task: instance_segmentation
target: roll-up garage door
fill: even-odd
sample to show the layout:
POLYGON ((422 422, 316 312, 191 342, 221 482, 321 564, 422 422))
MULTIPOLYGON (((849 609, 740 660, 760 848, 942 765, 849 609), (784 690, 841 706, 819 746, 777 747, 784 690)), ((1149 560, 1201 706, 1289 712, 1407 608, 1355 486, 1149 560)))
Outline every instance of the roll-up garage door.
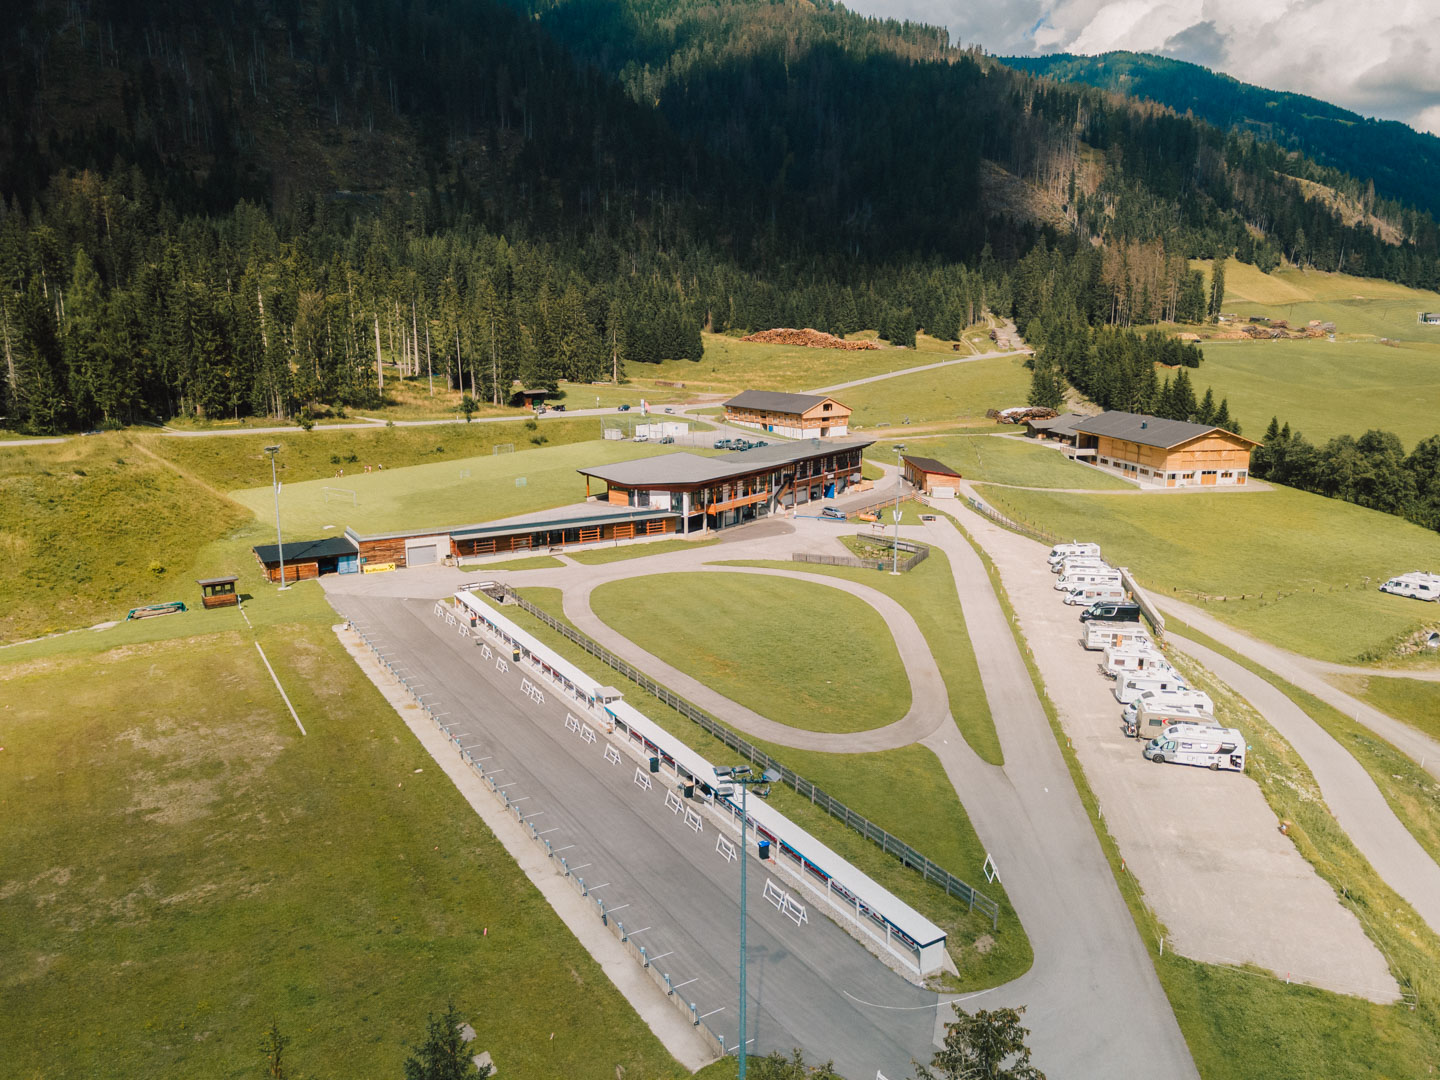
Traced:
POLYGON ((434 564, 439 561, 439 539, 434 537, 430 537, 406 542, 406 567, 413 567, 434 564))

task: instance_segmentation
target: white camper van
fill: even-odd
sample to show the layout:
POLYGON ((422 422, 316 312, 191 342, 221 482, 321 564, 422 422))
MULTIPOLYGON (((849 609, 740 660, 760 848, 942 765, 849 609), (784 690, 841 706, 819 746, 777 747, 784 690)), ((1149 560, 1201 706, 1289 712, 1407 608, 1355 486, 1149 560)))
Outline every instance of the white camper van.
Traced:
POLYGON ((1102 553, 1099 544, 1074 542, 1074 543, 1056 545, 1051 550, 1048 557, 1052 565, 1057 563, 1067 556, 1092 556, 1097 557, 1102 553))
POLYGON ((1088 650, 1100 650, 1111 646, 1140 645, 1151 645, 1152 641, 1148 631, 1138 623, 1127 622, 1088 621, 1082 624, 1082 645, 1088 650))
POLYGON ((1123 673, 1117 675, 1113 693, 1116 699, 1124 705, 1137 700, 1146 692, 1163 693, 1191 689, 1182 676, 1173 670, 1165 671, 1153 669, 1148 671, 1123 673))
POLYGON ((1150 738, 1173 727, 1195 725, 1215 726, 1215 719, 1212 712, 1196 704, 1176 705, 1158 702, 1153 698, 1141 698, 1133 721, 1126 724, 1126 734, 1132 737, 1150 738))
POLYGON ((1440 600, 1440 575, 1420 572, 1415 572, 1391 578, 1379 587, 1380 591, 1411 598, 1435 602, 1440 600))
POLYGON ((1127 726, 1135 722, 1142 702, 1149 702, 1152 709, 1163 708, 1196 708, 1203 712, 1213 715, 1214 711, 1213 702, 1209 695, 1202 691, 1189 688, 1176 688, 1163 691, 1146 690, 1124 705, 1121 716, 1127 726))
POLYGON ((1107 647, 1100 668, 1102 673, 1113 678, 1121 674, 1151 671, 1158 667, 1162 667, 1166 670, 1173 670, 1163 655, 1152 646, 1125 645, 1107 647))
POLYGON ((1068 571, 1060 576, 1052 588, 1058 591, 1072 591, 1083 585, 1107 583, 1119 584, 1121 579, 1118 571, 1107 567, 1097 567, 1095 568, 1085 568, 1068 571))
POLYGON ((1063 603, 1070 605, 1081 605, 1088 606, 1092 604, 1107 601, 1122 602, 1126 597, 1125 591, 1118 581, 1111 581, 1080 586, 1062 595, 1063 603))
POLYGON ((1217 727, 1201 727, 1187 725, 1183 728, 1171 729, 1146 743, 1142 751, 1144 758, 1157 763, 1171 762, 1190 765, 1205 766, 1213 770, 1221 769, 1243 771, 1246 751, 1245 741, 1239 730, 1217 727))
POLYGON ((1084 569, 1113 569, 1104 559, 1098 556, 1071 556, 1051 564, 1052 573, 1061 574, 1084 569))

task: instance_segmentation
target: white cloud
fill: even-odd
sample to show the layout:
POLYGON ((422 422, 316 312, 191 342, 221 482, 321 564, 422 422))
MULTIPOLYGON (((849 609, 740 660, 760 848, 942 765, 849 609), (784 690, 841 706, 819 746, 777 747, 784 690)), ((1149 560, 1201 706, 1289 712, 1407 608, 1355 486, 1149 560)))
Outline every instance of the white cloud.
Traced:
POLYGON ((1401 120, 1440 135, 1440 4, 1432 0, 851 0, 850 6, 865 13, 915 19, 949 26, 953 41, 980 44, 993 54, 1022 55, 1062 51, 1091 54, 1120 49, 1168 54, 1202 64, 1254 84, 1307 94, 1370 115, 1401 120))

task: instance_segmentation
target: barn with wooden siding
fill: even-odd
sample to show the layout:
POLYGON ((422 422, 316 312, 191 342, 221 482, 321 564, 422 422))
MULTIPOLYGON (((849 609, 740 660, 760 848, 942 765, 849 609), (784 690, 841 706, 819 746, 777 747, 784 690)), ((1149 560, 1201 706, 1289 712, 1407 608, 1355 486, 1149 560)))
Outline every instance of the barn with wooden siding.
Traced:
MULTIPOLYGON (((355 573, 359 568, 357 559, 358 547, 346 535, 315 540, 288 541, 283 544, 284 576, 287 582, 317 578, 330 573, 355 573)), ((252 549, 264 569, 269 581, 280 582, 280 556, 283 549, 276 545, 257 545, 252 549)))
POLYGON ((1106 412, 1073 425, 1078 434, 1075 456, 1144 484, 1171 487, 1244 485, 1248 479, 1250 452, 1258 443, 1215 426, 1123 412, 1106 412))
POLYGON ((901 455, 905 479, 911 483, 918 492, 930 496, 944 498, 953 498, 956 494, 961 475, 958 471, 933 458, 909 455, 901 455))
POLYGON ((852 410, 832 397, 747 389, 725 403, 727 423, 751 427, 792 438, 841 437, 846 436, 852 410))

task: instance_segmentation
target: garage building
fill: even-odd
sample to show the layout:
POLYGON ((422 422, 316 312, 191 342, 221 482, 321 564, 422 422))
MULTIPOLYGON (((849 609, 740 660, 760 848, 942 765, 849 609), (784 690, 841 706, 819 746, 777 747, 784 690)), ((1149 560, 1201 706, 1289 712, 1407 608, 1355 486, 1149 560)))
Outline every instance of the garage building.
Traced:
POLYGON ((933 458, 907 455, 902 455, 903 473, 905 479, 911 483, 918 492, 930 496, 940 498, 952 498, 956 495, 961 475, 958 471, 933 458))

